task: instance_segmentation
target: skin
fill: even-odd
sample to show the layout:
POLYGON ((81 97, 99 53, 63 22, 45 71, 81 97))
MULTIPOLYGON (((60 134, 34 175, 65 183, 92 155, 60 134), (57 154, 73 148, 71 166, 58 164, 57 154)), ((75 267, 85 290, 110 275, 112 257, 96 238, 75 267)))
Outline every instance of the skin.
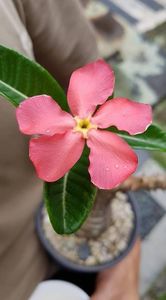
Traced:
POLYGON ((94 294, 92 295, 91 300, 139 300, 138 288, 139 276, 140 249, 140 242, 138 239, 133 248, 126 258, 119 263, 118 265, 113 268, 105 270, 98 275, 96 289, 94 294))

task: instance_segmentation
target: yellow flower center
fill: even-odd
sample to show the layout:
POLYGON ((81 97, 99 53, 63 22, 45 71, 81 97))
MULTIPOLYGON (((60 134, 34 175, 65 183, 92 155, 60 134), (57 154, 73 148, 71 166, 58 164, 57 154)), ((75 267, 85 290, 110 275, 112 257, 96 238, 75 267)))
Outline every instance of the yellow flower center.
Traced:
POLYGON ((74 127, 74 131, 77 132, 78 132, 82 133, 83 137, 87 139, 88 137, 88 131, 91 129, 97 129, 97 126, 93 124, 90 122, 90 118, 79 119, 81 118, 78 117, 76 117, 74 118, 76 122, 76 126, 74 127))

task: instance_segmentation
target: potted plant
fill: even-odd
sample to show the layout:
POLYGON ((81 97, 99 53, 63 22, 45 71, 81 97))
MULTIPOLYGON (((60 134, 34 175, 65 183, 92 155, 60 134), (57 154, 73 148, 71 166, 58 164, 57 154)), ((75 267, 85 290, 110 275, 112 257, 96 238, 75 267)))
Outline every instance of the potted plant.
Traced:
MULTIPOLYGON (((152 123, 152 116, 151 107, 146 104, 142 104, 123 98, 114 98, 113 94, 114 88, 114 75, 112 70, 102 59, 91 63, 77 70, 72 74, 69 85, 67 97, 62 89, 53 77, 41 66, 10 49, 0 46, 0 94, 16 106, 16 115, 21 132, 31 135, 29 153, 30 158, 35 166, 38 176, 44 180, 44 199, 48 215, 53 228, 56 232, 55 239, 56 249, 47 241, 48 237, 43 239, 43 228, 39 227, 39 233, 49 252, 64 265, 81 271, 97 271, 113 264, 120 260, 132 246, 137 235, 137 215, 132 201, 122 192, 117 193, 117 189, 124 191, 143 185, 147 186, 147 178, 139 179, 132 178, 123 183, 136 169, 138 163, 136 154, 130 147, 149 150, 166 151, 166 134, 158 127, 152 123), (75 253, 73 258, 69 254, 75 253), (120 237, 117 242, 118 233, 120 237)), ((163 180, 153 180, 153 187, 166 185, 163 180)), ((48 224, 47 216, 42 209, 42 215, 48 224)), ((37 223, 40 224, 41 216, 37 223)), ((52 233, 50 229, 46 232, 52 233)))

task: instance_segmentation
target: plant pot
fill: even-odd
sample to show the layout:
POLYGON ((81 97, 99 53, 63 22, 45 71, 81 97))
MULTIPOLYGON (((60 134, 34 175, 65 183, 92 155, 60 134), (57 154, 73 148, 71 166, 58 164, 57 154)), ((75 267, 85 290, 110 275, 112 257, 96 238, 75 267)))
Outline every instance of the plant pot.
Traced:
MULTIPOLYGON (((46 250, 53 259, 55 261, 56 265, 57 263, 62 267, 69 269, 73 271, 88 273, 95 273, 107 268, 113 267, 114 266, 122 260, 129 252, 132 248, 135 242, 138 235, 138 228, 139 226, 138 221, 138 217, 135 205, 130 194, 128 194, 127 201, 130 205, 133 213, 133 224, 127 244, 125 249, 122 251, 115 257, 106 261, 94 264, 95 265, 84 265, 71 260, 64 256, 61 251, 58 251, 55 246, 55 244, 54 246, 48 237, 47 238, 43 227, 44 206, 43 202, 40 206, 36 216, 36 223, 37 233, 41 242, 46 250)), ((94 238, 94 239, 96 243, 97 237, 94 238)), ((60 239, 62 239, 61 236, 60 239)), ((74 252, 74 247, 73 250, 74 252)))

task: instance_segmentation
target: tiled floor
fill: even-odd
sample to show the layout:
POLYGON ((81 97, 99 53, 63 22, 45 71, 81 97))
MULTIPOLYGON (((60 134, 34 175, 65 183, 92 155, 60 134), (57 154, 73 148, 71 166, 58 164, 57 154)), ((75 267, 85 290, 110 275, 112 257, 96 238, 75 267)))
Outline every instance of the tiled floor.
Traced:
MULTIPOLYGON (((138 101, 154 104, 163 98, 166 94, 165 82, 166 66, 166 37, 165 33, 166 29, 166 0, 128 0, 124 1, 118 0, 91 0, 92 3, 97 2, 104 6, 107 12, 110 12, 114 18, 120 25, 124 34, 120 36, 116 25, 108 26, 109 21, 111 25, 111 16, 102 22, 106 25, 101 26, 101 22, 99 22, 100 26, 95 25, 97 32, 97 40, 101 55, 107 58, 109 58, 115 69, 116 77, 116 89, 115 94, 116 96, 123 95, 127 97, 130 97, 138 101), (116 54, 113 59, 109 57, 113 48, 116 48, 116 54), (114 30, 116 34, 112 34, 114 30)), ((101 16, 105 10, 99 7, 97 8, 97 19, 99 19, 101 9, 101 16)), ((93 14, 93 20, 96 18, 93 14)), ((96 20, 94 24, 98 24, 96 20)), ((93 7, 91 7, 92 12, 93 7)))
MULTIPOLYGON (((166 266, 166 191, 158 190, 148 193, 150 192, 139 191, 141 192, 134 193, 135 201, 137 201, 138 209, 140 213, 140 222, 141 224, 140 231, 143 238, 142 247, 141 269, 140 276, 140 292, 142 295, 146 293, 166 266)), ((148 175, 163 173, 165 172, 157 162, 149 158, 142 166, 141 170, 138 172, 148 175)))
POLYGON ((120 16, 125 19, 129 23, 133 25, 137 31, 141 33, 145 33, 148 30, 152 29, 156 26, 162 22, 166 21, 166 2, 159 0, 128 0, 124 1, 118 0, 102 0, 102 2, 106 4, 113 13, 120 16))

